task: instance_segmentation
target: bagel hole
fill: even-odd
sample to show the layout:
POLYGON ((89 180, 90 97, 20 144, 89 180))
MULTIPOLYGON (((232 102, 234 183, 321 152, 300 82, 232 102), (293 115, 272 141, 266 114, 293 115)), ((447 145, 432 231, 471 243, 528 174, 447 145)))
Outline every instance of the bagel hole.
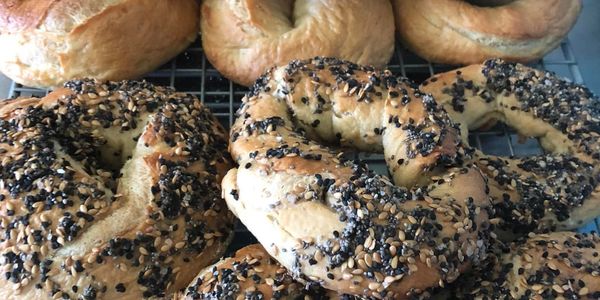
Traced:
POLYGON ((475 6, 484 7, 494 7, 503 6, 511 3, 517 1, 515 0, 467 0, 465 1, 475 6))
POLYGON ((494 126, 484 129, 479 129, 471 131, 469 135, 469 145, 479 149, 485 154, 506 157, 512 156, 514 154, 515 157, 521 157, 544 154, 538 139, 534 138, 521 136, 515 132, 516 131, 504 123, 498 121, 494 126))
POLYGON ((138 140, 144 129, 143 122, 135 128, 121 132, 119 128, 110 128, 106 129, 102 132, 103 144, 94 149, 95 154, 93 159, 98 169, 94 169, 91 164, 86 164, 85 161, 80 161, 84 166, 87 172, 91 175, 98 175, 104 172, 111 172, 110 178, 103 176, 106 187, 116 193, 118 183, 118 179, 122 176, 122 171, 126 164, 131 158, 136 147, 138 140))

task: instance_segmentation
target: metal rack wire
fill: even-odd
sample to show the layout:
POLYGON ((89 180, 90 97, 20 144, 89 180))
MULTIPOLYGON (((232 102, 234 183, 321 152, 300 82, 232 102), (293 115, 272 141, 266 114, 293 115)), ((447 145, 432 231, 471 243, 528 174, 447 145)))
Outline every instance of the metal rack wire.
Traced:
MULTIPOLYGON (((225 126, 229 127, 234 119, 234 113, 239 106, 247 88, 235 84, 221 76, 217 70, 209 63, 204 54, 198 41, 173 60, 158 70, 144 77, 155 84, 167 85, 175 88, 179 91, 185 92, 199 96, 225 126)), ((514 131, 501 124, 487 131, 472 132, 469 138, 471 144, 489 154, 500 155, 521 156, 539 154, 544 152, 536 139, 521 140, 514 131)), ((433 64, 422 59, 398 46, 388 67, 393 72, 420 82, 434 74, 450 70, 455 67, 445 65, 433 64)), ((535 67, 552 71, 577 83, 585 83, 576 60, 569 40, 564 40, 556 50, 532 65, 535 67)), ((32 89, 13 82, 10 89, 8 97, 31 96, 42 96, 47 94, 47 90, 32 89)), ((360 154, 359 157, 368 161, 371 167, 377 171, 387 172, 381 155, 367 154, 360 154)), ((580 231, 600 230, 600 217, 593 222, 581 228, 580 231)), ((243 228, 239 228, 242 234, 246 233, 243 228)))

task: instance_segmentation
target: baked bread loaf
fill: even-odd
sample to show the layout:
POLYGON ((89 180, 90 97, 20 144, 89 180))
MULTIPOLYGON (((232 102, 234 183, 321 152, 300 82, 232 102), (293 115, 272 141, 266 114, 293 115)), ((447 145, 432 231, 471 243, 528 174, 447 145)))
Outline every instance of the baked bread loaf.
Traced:
POLYGON ((294 59, 308 59, 317 55, 338 57, 362 64, 381 66, 386 65, 394 52, 394 25, 392 7, 388 0, 373 0, 369 1, 353 0, 342 1, 328 0, 317 1, 303 0, 294 1, 288 0, 244 0, 240 1, 226 0, 207 0, 202 2, 201 27, 203 49, 207 58, 216 69, 227 78, 242 85, 249 86, 269 68, 275 65, 283 65, 294 59))
POLYGON ((220 179, 230 165, 224 130, 196 97, 146 83, 132 81, 110 82, 72 81, 45 97, 2 101, 0 105, 0 157, 2 162, 0 188, 0 266, 5 276, 0 277, 0 297, 4 299, 138 299, 155 296, 162 297, 187 286, 200 269, 212 263, 222 255, 228 244, 232 231, 233 218, 220 196, 220 179))
POLYGON ((525 62, 541 58, 557 46, 574 25, 581 10, 581 0, 550 0, 546 1, 530 0, 516 0, 510 1, 494 0, 461 1, 457 0, 393 0, 397 31, 403 43, 413 52, 431 62, 451 64, 467 64, 480 63, 489 58, 502 58, 507 60, 525 62))
POLYGON ((475 167, 461 165, 465 155, 456 130, 446 114, 431 97, 423 94, 406 80, 394 78, 390 73, 336 59, 318 57, 310 60, 294 61, 286 66, 272 69, 258 80, 251 93, 247 95, 230 132, 230 151, 240 168, 230 170, 222 182, 223 194, 229 207, 273 257, 297 277, 302 276, 336 292, 390 299, 402 299, 429 294, 432 289, 453 281, 485 252, 488 229, 488 198, 483 177, 475 167), (405 187, 395 186, 386 178, 374 174, 363 165, 344 160, 341 154, 316 141, 363 150, 383 152, 396 183, 405 187))
POLYGON ((463 299, 496 299, 500 300, 519 299, 600 299, 600 238, 595 234, 585 234, 570 232, 555 232, 547 234, 532 235, 528 238, 514 243, 497 256, 491 256, 485 265, 480 266, 474 274, 459 279, 456 298, 463 299))
POLYGON ((0 2, 0 71, 18 83, 35 87, 50 87, 59 86, 67 80, 89 77, 106 80, 134 79, 158 67, 183 50, 196 38, 198 25, 198 3, 194 0, 99 0, 89 1, 67 0, 11 0, 0 2))
POLYGON ((445 107, 452 119, 460 124, 464 136, 468 136, 468 131, 498 121, 504 122, 523 136, 537 138, 547 154, 521 158, 496 157, 479 154, 476 162, 489 177, 490 193, 494 199, 497 216, 505 221, 499 226, 507 230, 525 232, 535 229, 549 230, 560 229, 574 229, 600 215, 600 196, 598 184, 600 151, 600 130, 598 126, 600 111, 600 100, 583 86, 566 81, 552 73, 533 69, 520 64, 508 63, 501 60, 489 60, 481 65, 472 65, 458 70, 436 75, 422 84, 421 88, 424 92, 431 93, 440 104, 445 107))

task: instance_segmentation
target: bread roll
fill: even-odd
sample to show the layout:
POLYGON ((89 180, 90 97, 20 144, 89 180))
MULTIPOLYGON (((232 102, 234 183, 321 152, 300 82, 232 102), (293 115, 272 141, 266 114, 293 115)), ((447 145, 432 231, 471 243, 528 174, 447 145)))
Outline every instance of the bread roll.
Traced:
POLYGON ((134 79, 157 68, 187 47, 196 38, 198 22, 198 3, 193 0, 16 0, 0 1, 0 71, 18 83, 34 87, 50 87, 59 86, 67 80, 88 77, 106 80, 134 79))

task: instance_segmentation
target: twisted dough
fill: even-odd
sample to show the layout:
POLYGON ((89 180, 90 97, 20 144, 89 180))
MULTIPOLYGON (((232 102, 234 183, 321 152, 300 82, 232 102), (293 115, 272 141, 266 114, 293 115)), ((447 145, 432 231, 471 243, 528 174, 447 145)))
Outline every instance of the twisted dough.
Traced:
POLYGON ((221 74, 235 82, 249 87, 265 71, 275 65, 283 65, 294 59, 306 59, 318 55, 338 57, 362 64, 385 65, 392 56, 394 48, 394 25, 392 7, 388 0, 349 0, 343 1, 325 0, 208 0, 202 2, 201 19, 201 28, 203 48, 207 58, 221 74))
POLYGON ((326 288, 340 292, 381 298, 400 299, 428 293, 433 288, 452 281, 473 262, 477 262, 485 248, 488 225, 488 201, 482 176, 475 167, 460 167, 465 156, 455 129, 445 113, 429 96, 423 94, 406 80, 393 77, 390 73, 330 58, 316 58, 311 60, 295 61, 284 67, 272 69, 260 79, 246 98, 231 131, 230 151, 240 167, 229 171, 222 183, 224 196, 229 207, 275 258, 295 275, 320 283, 326 288), (384 177, 373 174, 362 165, 346 161, 339 154, 316 141, 338 144, 368 151, 383 151, 396 183, 405 187, 395 186, 384 177))
POLYGON ((497 215, 503 220, 501 227, 512 232, 527 232, 531 230, 574 229, 600 215, 600 196, 598 185, 600 150, 600 129, 598 125, 600 113, 600 101, 586 87, 563 80, 552 73, 533 69, 520 64, 508 63, 501 60, 489 60, 481 65, 473 65, 447 73, 436 75, 422 84, 421 89, 433 95, 438 103, 445 107, 452 119, 460 124, 463 137, 468 136, 468 130, 475 129, 499 120, 514 128, 520 135, 538 138, 547 154, 518 158, 495 157, 479 154, 477 163, 490 179, 490 192, 493 197, 497 215))
POLYGON ((196 97, 142 82, 100 82, 86 80, 74 81, 42 98, 19 99, 0 102, 0 176, 0 265, 4 275, 0 280, 0 297, 4 299, 47 299, 52 298, 115 299, 138 299, 150 297, 162 297, 187 285, 199 269, 211 263, 223 254, 232 232, 232 218, 219 194, 219 182, 229 165, 224 130, 196 97))

